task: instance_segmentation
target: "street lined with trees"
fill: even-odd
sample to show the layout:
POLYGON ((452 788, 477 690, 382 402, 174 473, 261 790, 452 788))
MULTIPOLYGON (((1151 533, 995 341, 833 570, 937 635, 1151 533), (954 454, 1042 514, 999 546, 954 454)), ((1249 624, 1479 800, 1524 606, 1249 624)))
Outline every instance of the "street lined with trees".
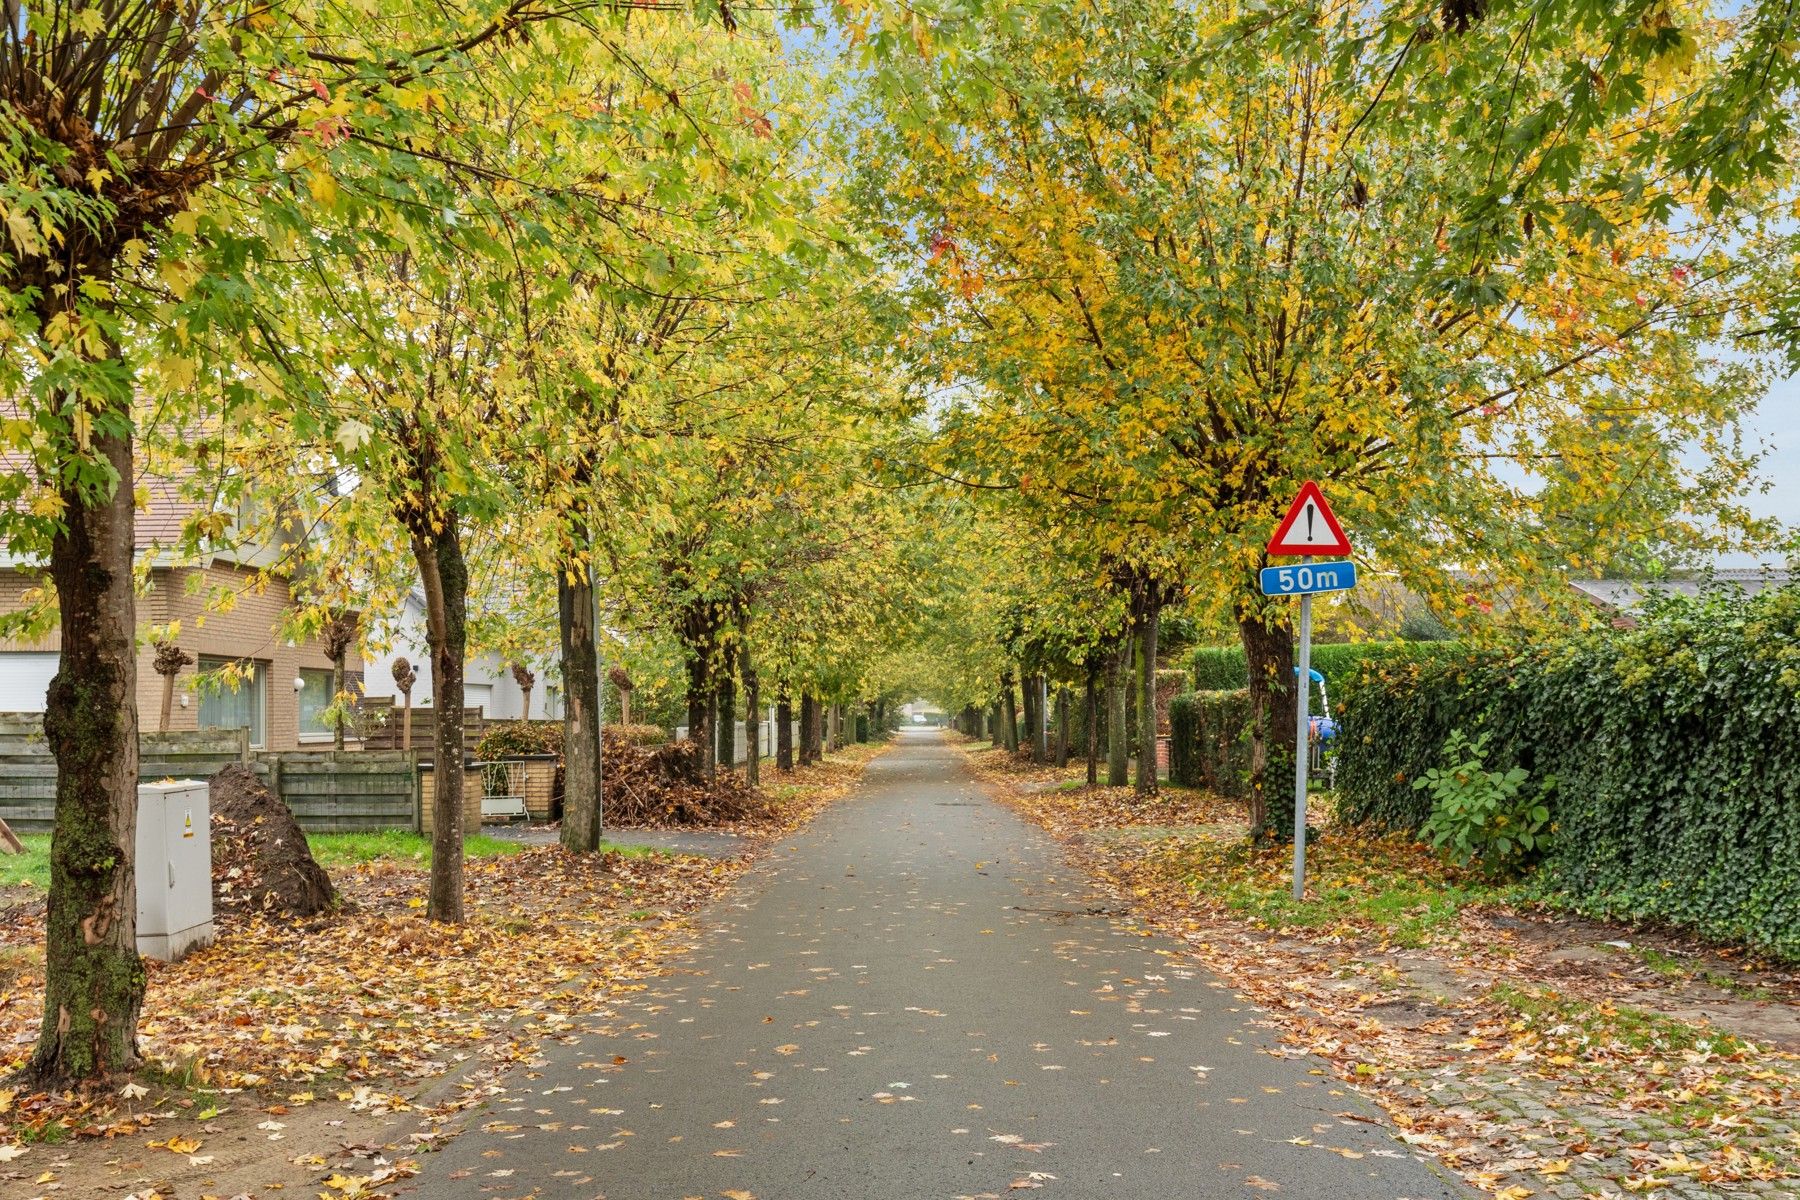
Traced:
MULTIPOLYGON (((466 664, 492 654, 529 697, 556 698, 556 731, 518 734, 558 756, 560 855, 607 860, 606 755, 686 729, 651 768, 684 788, 735 787, 744 727, 743 795, 823 794, 827 756, 891 731, 904 702, 928 699, 993 760, 1080 790, 1093 812, 1035 814, 1058 832, 1155 820, 1196 786, 1238 808, 1247 855, 1293 840, 1297 636, 1291 604, 1257 587, 1273 527, 1305 481, 1327 493, 1369 587, 1320 604, 1331 635, 1433 642, 1325 657, 1346 677, 1344 787, 1331 820, 1414 832, 1472 863, 1595 889, 1574 911, 1663 920, 1789 957, 1797 918, 1764 891, 1737 898, 1689 841, 1697 898, 1594 830, 1649 806, 1700 823, 1695 798, 1614 797, 1645 763, 1548 767, 1552 725, 1688 762, 1694 738, 1748 748, 1800 705, 1788 660, 1759 673, 1747 664, 1791 633, 1790 590, 1744 604, 1710 595, 1623 643, 1569 581, 1618 575, 1651 587, 1736 553, 1774 561, 1800 547, 1756 497, 1764 477, 1746 425, 1773 384, 1800 364, 1800 201, 1793 169, 1800 19, 1791 4, 1596 0, 1172 5, 1154 0, 845 0, 778 11, 723 3, 489 0, 421 9, 369 0, 61 0, 7 7, 0 35, 0 527, 7 563, 30 578, 0 617, 0 636, 60 653, 41 724, 57 779, 34 1041, 20 1085, 47 1095, 136 1072, 149 975, 136 950, 139 647, 155 644, 164 729, 189 652, 154 620, 141 514, 152 479, 181 495, 185 520, 163 553, 199 561, 233 543, 274 548, 244 586, 293 590, 282 638, 321 638, 334 663, 324 720, 340 753, 356 732, 352 650, 384 644, 411 595, 423 607, 436 796, 464 797, 466 664), (1571 681, 1622 644, 1668 702, 1628 729, 1593 717, 1612 695, 1571 681), (1720 733, 1705 679, 1755 679, 1754 722, 1720 733), (1543 854, 1556 827, 1579 828, 1594 860, 1543 854), (1598 780, 1565 809, 1547 773, 1598 780)), ((467 805, 430 805, 422 915, 434 927, 486 928, 467 805)), ((1789 847, 1761 825, 1733 839, 1753 858, 1789 847)), ((1774 796, 1755 820, 1794 821, 1774 796)))

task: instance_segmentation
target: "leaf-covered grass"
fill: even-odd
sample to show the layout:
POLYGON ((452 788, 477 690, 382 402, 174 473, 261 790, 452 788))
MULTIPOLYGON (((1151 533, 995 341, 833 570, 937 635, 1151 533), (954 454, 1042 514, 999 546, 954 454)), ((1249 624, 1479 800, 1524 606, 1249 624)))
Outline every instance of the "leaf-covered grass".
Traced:
POLYGON ((0 886, 32 885, 41 888, 48 888, 51 836, 47 834, 28 834, 19 836, 26 852, 22 854, 0 854, 0 886))
POLYGON ((1503 985, 1494 989, 1492 997, 1520 1015, 1522 1026, 1542 1039, 1549 1051, 1591 1057, 1597 1052, 1682 1054, 1691 1052, 1732 1056, 1745 1050, 1741 1040, 1730 1034, 1688 1021, 1681 1021, 1629 1005, 1569 998, 1544 989, 1526 989, 1503 985))
MULTIPOLYGON (((429 863, 431 859, 431 842, 428 836, 404 830, 380 830, 354 833, 308 834, 308 843, 314 858, 328 870, 380 861, 429 863)), ((522 843, 477 834, 464 837, 465 858, 478 858, 519 853, 523 848, 522 843)))
POLYGON ((1392 945, 1411 948, 1428 944, 1439 934, 1455 928, 1458 913, 1469 904, 1504 900, 1507 892, 1475 874, 1452 867, 1434 853, 1403 835, 1374 837, 1335 832, 1309 845, 1307 898, 1296 902, 1291 895, 1292 850, 1288 847, 1258 849, 1239 842, 1211 839, 1186 839, 1168 844, 1159 852, 1192 892, 1268 928, 1306 930, 1360 929, 1392 945))

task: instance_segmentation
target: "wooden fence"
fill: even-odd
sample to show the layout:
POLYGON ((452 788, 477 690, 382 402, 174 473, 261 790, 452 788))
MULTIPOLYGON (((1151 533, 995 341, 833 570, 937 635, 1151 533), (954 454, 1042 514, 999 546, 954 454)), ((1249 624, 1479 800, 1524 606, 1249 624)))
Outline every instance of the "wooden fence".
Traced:
MULTIPOLYGON (((149 782, 173 778, 207 779, 228 763, 249 763, 286 803, 302 827, 311 832, 350 832, 378 829, 429 829, 434 798, 429 740, 420 745, 415 724, 415 750, 380 749, 250 752, 245 730, 207 730, 140 734, 140 781, 149 782)), ((48 832, 54 823, 55 769, 38 714, 0 714, 0 817, 18 833, 48 832)), ((468 772, 464 798, 466 830, 478 830, 484 783, 510 792, 514 774, 522 781, 521 795, 534 819, 550 819, 556 798, 556 760, 551 756, 528 756, 518 761, 517 770, 490 776, 479 764, 468 772)))
MULTIPOLYGON (((251 753, 246 729, 139 733, 141 783, 176 778, 208 779, 227 763, 250 763, 285 800, 305 829, 321 832, 414 827, 418 808, 416 772, 412 756, 399 752, 348 751, 251 753)), ((18 833, 48 832, 53 825, 56 767, 44 737, 40 714, 0 714, 0 818, 18 833)))
POLYGON ((402 750, 367 750, 276 752, 257 755, 259 770, 263 771, 271 789, 280 795, 302 827, 310 832, 351 832, 376 829, 415 828, 419 808, 417 755, 402 750))
MULTIPOLYGON (((44 737, 41 714, 0 713, 0 816, 17 832, 48 832, 53 822, 56 767, 44 737)), ((140 782, 151 782, 171 778, 208 778, 225 764, 250 761, 247 729, 140 733, 140 782)))
MULTIPOLYGON (((359 705, 357 723, 364 747, 368 749, 392 750, 401 748, 403 737, 404 707, 387 698, 365 698, 359 705)), ((413 708, 411 747, 429 754, 435 743, 437 710, 429 705, 413 708)), ((472 753, 491 723, 485 717, 481 706, 465 707, 463 736, 465 752, 472 753)))

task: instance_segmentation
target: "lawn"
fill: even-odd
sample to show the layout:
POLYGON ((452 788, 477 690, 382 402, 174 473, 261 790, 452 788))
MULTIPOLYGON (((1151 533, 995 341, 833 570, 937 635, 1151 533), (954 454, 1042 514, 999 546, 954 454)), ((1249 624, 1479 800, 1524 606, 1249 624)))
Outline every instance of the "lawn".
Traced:
MULTIPOLYGON (((429 837, 401 829, 366 832, 308 835, 308 843, 316 860, 329 871, 379 861, 427 863, 431 860, 429 837)), ((46 890, 49 883, 50 834, 30 834, 20 837, 26 848, 25 855, 0 855, 0 886, 32 885, 46 890)), ((518 853, 523 847, 520 843, 477 834, 465 838, 465 857, 479 858, 518 853)))
MULTIPOLYGON (((308 834, 308 843, 315 860, 329 871, 378 861, 429 863, 431 859, 431 840, 429 836, 406 830, 377 830, 352 833, 308 834)), ((464 838, 464 858, 479 858, 519 853, 524 847, 521 843, 473 833, 464 838)))
POLYGON ((0 887, 30 885, 47 889, 49 882, 49 859, 51 838, 49 834, 26 834, 19 837, 26 851, 23 855, 11 854, 0 854, 0 887))

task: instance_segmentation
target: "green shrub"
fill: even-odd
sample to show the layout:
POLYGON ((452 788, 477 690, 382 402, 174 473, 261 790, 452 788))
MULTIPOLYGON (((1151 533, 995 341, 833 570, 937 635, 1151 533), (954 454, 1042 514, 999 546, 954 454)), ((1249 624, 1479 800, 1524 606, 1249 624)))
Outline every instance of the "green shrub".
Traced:
POLYGON ((1491 870, 1511 869, 1542 852, 1546 844, 1550 813, 1545 801, 1555 782, 1548 778, 1534 790, 1525 787, 1530 773, 1517 765, 1503 772, 1486 768, 1488 733, 1471 740, 1459 729, 1453 731, 1443 750, 1445 766, 1430 768, 1412 787, 1431 796, 1432 809, 1420 830, 1421 837, 1449 853, 1461 866, 1476 862, 1491 870))
POLYGON ((524 722, 510 721, 491 725, 475 747, 474 756, 477 760, 488 761, 515 756, 549 754, 561 756, 563 747, 563 723, 559 721, 534 721, 524 722))

